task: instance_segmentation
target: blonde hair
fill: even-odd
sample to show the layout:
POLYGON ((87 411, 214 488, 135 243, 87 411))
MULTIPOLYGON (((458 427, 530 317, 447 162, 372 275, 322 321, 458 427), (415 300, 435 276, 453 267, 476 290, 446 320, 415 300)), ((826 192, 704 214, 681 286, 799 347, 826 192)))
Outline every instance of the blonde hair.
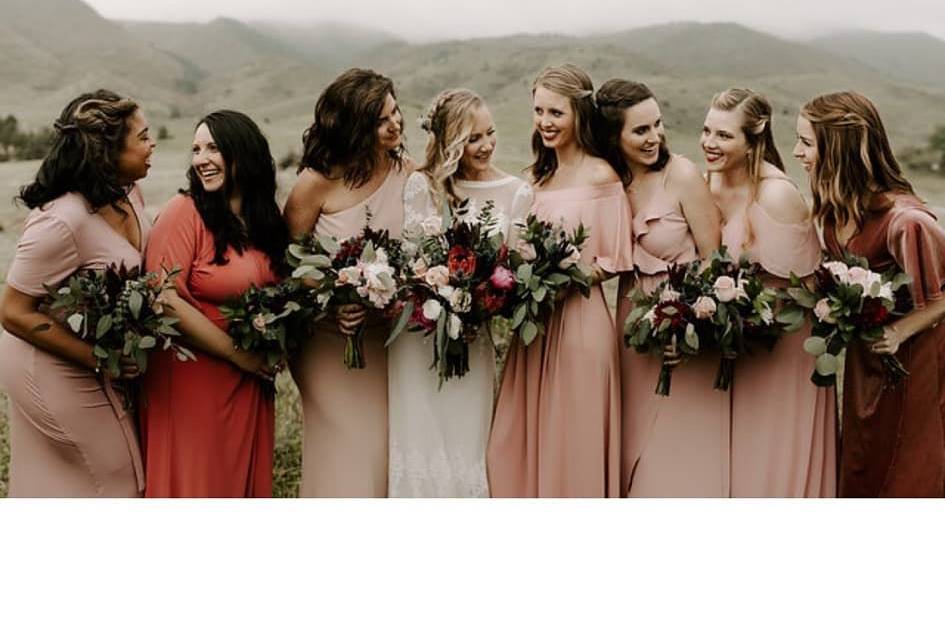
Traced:
MULTIPOLYGON (((550 66, 541 71, 534 81, 532 91, 533 96, 538 87, 542 87, 556 94, 568 98, 574 115, 574 135, 576 143, 584 152, 596 157, 601 156, 595 137, 595 129, 598 125, 598 114, 594 98, 593 84, 588 74, 578 66, 566 63, 560 66, 550 66)), ((529 168, 536 183, 540 185, 548 181, 554 174, 557 168, 557 157, 555 151, 544 146, 539 132, 535 130, 532 136, 532 147, 535 161, 529 168)))
POLYGON ((742 129, 749 147, 747 168, 751 185, 751 199, 756 201, 762 176, 765 161, 784 171, 784 165, 775 144, 772 129, 772 107, 764 96, 746 88, 731 88, 715 95, 711 102, 711 107, 718 110, 730 112, 735 111, 741 113, 743 120, 742 129))
POLYGON ((847 224, 852 221, 861 227, 866 213, 873 208, 876 195, 888 192, 915 194, 911 185, 905 178, 891 148, 883 123, 875 106, 867 97, 853 91, 844 91, 817 96, 802 107, 800 113, 813 127, 818 156, 810 175, 814 217, 820 221, 829 218, 836 224, 847 224))
POLYGON ((484 104, 483 99, 473 91, 466 89, 449 89, 443 91, 434 99, 425 115, 420 121, 421 128, 429 134, 426 150, 425 165, 419 170, 427 176, 435 202, 438 207, 447 201, 452 207, 458 205, 461 201, 455 191, 454 179, 458 171, 463 154, 473 128, 475 114, 484 104))

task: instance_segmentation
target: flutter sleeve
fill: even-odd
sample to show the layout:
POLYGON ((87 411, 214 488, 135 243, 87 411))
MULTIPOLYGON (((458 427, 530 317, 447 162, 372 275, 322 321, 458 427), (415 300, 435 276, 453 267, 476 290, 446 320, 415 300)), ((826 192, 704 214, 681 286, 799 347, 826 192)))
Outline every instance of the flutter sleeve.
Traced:
POLYGON ((81 267, 81 260, 74 235, 66 223, 51 210, 34 210, 27 220, 24 231, 17 244, 14 258, 7 276, 7 283, 16 290, 34 297, 41 297, 46 295, 45 285, 55 286, 61 283, 81 267))
POLYGON ((189 280, 200 249, 200 236, 204 228, 200 217, 191 199, 184 195, 177 195, 160 211, 150 234, 145 257, 145 267, 147 271, 161 274, 163 269, 170 271, 176 268, 181 270, 175 279, 176 290, 181 297, 197 307, 198 303, 189 289, 189 280))
POLYGON ((590 241, 593 245, 592 260, 608 273, 620 273, 630 271, 634 268, 631 208, 621 183, 600 187, 603 193, 589 202, 594 211, 588 226, 590 233, 590 241))
POLYGON ((942 288, 945 283, 945 231, 930 212, 920 207, 911 207, 899 211, 890 223, 887 235, 887 247, 901 269, 912 278, 911 291, 915 309, 925 308, 927 302, 943 298, 942 288))
POLYGON ((408 234, 420 231, 424 220, 437 214, 431 191, 426 176, 419 171, 415 171, 408 178, 404 186, 403 196, 404 206, 404 232, 408 234))

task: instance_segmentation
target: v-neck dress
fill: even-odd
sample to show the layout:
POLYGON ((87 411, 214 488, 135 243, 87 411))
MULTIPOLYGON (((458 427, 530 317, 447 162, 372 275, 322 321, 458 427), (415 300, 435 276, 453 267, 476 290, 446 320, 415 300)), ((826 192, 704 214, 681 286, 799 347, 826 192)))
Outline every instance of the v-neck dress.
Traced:
MULTIPOLYGON (((10 497, 138 497, 145 486, 139 445, 132 415, 127 412, 108 380, 96 375, 93 371, 41 349, 7 331, 0 334, 0 385, 8 394, 11 435, 10 497)), ((33 211, 27 217, 6 281, 11 287, 32 297, 46 296, 44 285, 56 286, 81 269, 103 269, 112 264, 124 263, 127 268, 142 265, 142 253, 98 214, 92 212, 88 201, 79 193, 68 193, 33 211)), ((128 195, 139 224, 141 247, 147 242, 150 228, 140 190, 135 186, 128 195)))

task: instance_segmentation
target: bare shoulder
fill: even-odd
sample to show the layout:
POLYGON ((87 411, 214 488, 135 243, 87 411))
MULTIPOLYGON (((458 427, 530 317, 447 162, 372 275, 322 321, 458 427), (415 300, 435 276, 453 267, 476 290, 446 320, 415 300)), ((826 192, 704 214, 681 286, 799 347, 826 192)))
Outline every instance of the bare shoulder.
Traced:
POLYGON ((328 193, 337 183, 319 172, 307 168, 302 170, 287 199, 285 207, 285 218, 293 235, 310 231, 313 227, 321 211, 328 193))
POLYGON ((614 170, 606 160, 600 158, 592 157, 585 167, 585 174, 589 181, 590 185, 603 185, 620 182, 620 178, 614 170))
POLYGON ((771 217, 780 223, 797 224, 810 220, 810 212, 805 201, 795 185, 782 177, 776 178, 766 178, 761 181, 758 192, 758 202, 771 217))
POLYGON ((402 166, 402 170, 404 174, 410 174, 416 171, 419 167, 418 163, 414 159, 408 155, 405 155, 403 159, 402 166))
POLYGON ((706 181, 697 165, 686 156, 676 155, 665 165, 667 182, 671 186, 675 186, 690 187, 694 186, 703 187, 707 186, 706 181))

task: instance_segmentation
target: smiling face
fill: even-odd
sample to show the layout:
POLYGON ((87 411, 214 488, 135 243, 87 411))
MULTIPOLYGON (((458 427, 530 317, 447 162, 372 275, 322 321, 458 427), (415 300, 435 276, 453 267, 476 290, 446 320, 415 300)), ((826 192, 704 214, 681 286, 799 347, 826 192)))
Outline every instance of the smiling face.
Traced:
POLYGON ((815 133, 812 125, 808 119, 801 115, 797 116, 796 128, 797 140, 793 149, 793 156, 799 160, 806 171, 810 173, 816 164, 818 155, 815 133))
POLYGON ((744 123, 742 114, 738 110, 724 111, 712 107, 706 116, 701 136, 700 144, 705 156, 707 171, 712 172, 720 172, 732 169, 743 168, 747 166, 749 146, 747 138, 742 128, 744 123))
POLYGON ((656 164, 660 157, 660 147, 665 141, 665 135, 660 108, 655 99, 649 98, 625 109, 623 125, 619 139, 621 152, 628 163, 649 166, 656 164))
POLYGON ((388 93, 385 99, 384 105, 378 120, 377 134, 378 138, 378 148, 383 152, 394 150, 401 146, 402 140, 402 115, 398 105, 392 94, 388 93))
POLYGON ((496 132, 493 119, 489 110, 483 105, 475 110, 473 114, 473 123, 468 140, 465 145, 459 168, 460 173, 465 177, 470 178, 487 173, 491 167, 491 160, 496 147, 496 132))
POLYGON ((535 129, 540 135, 543 145, 550 149, 560 149, 575 141, 575 115, 569 99, 539 85, 535 90, 533 97, 533 120, 535 129))
POLYGON ((128 185, 147 176, 151 165, 150 160, 156 145, 150 134, 147 121, 141 110, 137 109, 126 121, 127 131, 123 148, 118 157, 117 164, 118 175, 122 184, 128 185))
POLYGON ((192 165, 198 176, 205 191, 214 192, 221 190, 226 182, 226 163, 206 123, 202 123, 196 128, 192 148, 192 165))

